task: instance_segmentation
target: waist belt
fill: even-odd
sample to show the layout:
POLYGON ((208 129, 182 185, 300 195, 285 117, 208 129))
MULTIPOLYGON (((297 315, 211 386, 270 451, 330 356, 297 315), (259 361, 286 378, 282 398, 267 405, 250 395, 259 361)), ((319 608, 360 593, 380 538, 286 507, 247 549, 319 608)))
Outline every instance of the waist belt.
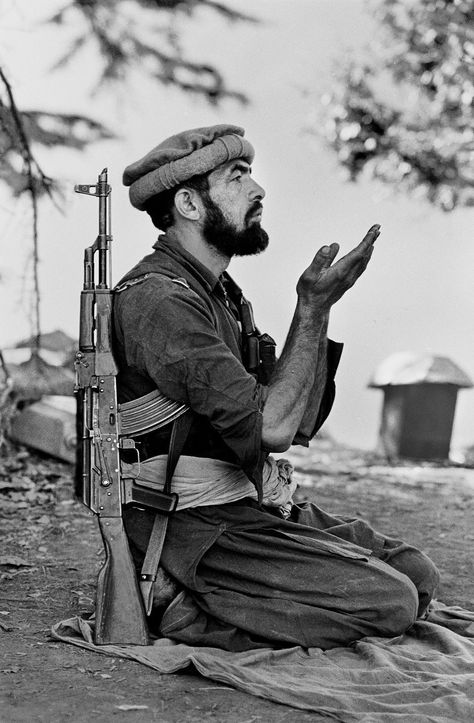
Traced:
MULTIPOLYGON (((181 455, 174 471, 172 488, 179 498, 177 510, 193 507, 223 504, 247 497, 257 498, 256 489, 239 466, 228 462, 204 457, 181 455)), ((141 485, 146 488, 164 491, 163 482, 167 465, 167 455, 160 455, 133 464, 122 462, 122 476, 133 478, 136 485, 141 485)))
MULTIPOLYGON (((173 478, 173 492, 179 496, 177 510, 194 507, 226 504, 248 497, 257 499, 257 491, 243 471, 238 465, 214 459, 181 455, 175 467, 173 478)), ((289 462, 283 459, 276 460, 269 455, 264 464, 263 473, 263 505, 280 508, 290 502, 297 484, 292 479, 293 468, 289 462)), ((167 455, 160 455, 139 463, 122 463, 122 477, 133 478, 134 484, 164 492, 163 481, 167 467, 167 455)))

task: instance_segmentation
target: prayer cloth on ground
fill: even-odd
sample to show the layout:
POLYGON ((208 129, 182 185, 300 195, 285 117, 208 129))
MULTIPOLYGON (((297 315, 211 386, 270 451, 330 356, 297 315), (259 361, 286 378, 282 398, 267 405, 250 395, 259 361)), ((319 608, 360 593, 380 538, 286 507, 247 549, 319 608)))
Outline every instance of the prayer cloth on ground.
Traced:
POLYGON ((237 652, 231 652, 209 647, 192 647, 163 638, 156 640, 152 646, 112 645, 96 646, 93 642, 93 622, 76 617, 59 623, 51 629, 55 639, 107 655, 126 658, 145 664, 162 674, 172 673, 191 665, 203 676, 257 696, 296 708, 316 712, 345 723, 360 721, 367 723, 441 723, 474 721, 474 612, 433 602, 425 619, 417 621, 405 634, 392 638, 366 637, 348 646, 329 649, 294 647, 276 650, 270 648, 237 652))

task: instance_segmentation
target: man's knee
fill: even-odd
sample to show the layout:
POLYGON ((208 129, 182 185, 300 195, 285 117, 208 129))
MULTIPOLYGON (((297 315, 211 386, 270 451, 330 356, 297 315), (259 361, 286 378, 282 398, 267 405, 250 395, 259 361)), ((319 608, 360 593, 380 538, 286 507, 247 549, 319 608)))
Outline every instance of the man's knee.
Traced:
POLYGON ((385 605, 381 607, 380 627, 384 635, 398 635, 404 633, 416 621, 418 614, 419 601, 418 592, 414 584, 406 576, 405 579, 395 581, 391 590, 387 590, 385 605))
POLYGON ((414 623, 417 617, 419 602, 418 592, 416 586, 405 574, 378 560, 372 558, 371 562, 372 574, 372 598, 370 604, 372 617, 371 622, 377 634, 385 636, 393 636, 402 634, 414 623))
POLYGON ((420 607, 418 613, 419 617, 424 613, 427 606, 434 596, 440 581, 440 575, 438 569, 428 556, 418 550, 417 554, 411 563, 408 575, 415 585, 418 591, 420 602, 420 607))
POLYGON ((386 561, 389 565, 405 575, 413 582, 418 592, 419 600, 418 616, 421 616, 434 596, 440 580, 440 575, 438 569, 428 556, 419 550, 410 546, 406 546, 405 548, 395 554, 391 555, 386 561))

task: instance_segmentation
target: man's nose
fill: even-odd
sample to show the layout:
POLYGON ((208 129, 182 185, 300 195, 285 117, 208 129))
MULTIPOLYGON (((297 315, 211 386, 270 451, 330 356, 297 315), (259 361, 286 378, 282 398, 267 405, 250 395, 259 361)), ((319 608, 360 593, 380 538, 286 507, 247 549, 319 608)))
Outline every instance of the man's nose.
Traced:
POLYGON ((252 178, 251 177, 252 186, 251 190, 249 194, 252 200, 262 200, 266 196, 265 191, 262 186, 261 186, 252 178))

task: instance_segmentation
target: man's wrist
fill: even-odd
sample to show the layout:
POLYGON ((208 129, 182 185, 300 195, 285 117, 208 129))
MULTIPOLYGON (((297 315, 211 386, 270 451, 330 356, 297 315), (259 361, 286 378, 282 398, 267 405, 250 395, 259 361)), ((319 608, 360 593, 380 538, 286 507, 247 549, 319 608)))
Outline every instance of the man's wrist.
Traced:
POLYGON ((321 332, 326 334, 329 320, 329 310, 326 310, 312 307, 303 302, 298 301, 295 313, 295 320, 300 327, 308 327, 316 333, 320 334, 321 332))

